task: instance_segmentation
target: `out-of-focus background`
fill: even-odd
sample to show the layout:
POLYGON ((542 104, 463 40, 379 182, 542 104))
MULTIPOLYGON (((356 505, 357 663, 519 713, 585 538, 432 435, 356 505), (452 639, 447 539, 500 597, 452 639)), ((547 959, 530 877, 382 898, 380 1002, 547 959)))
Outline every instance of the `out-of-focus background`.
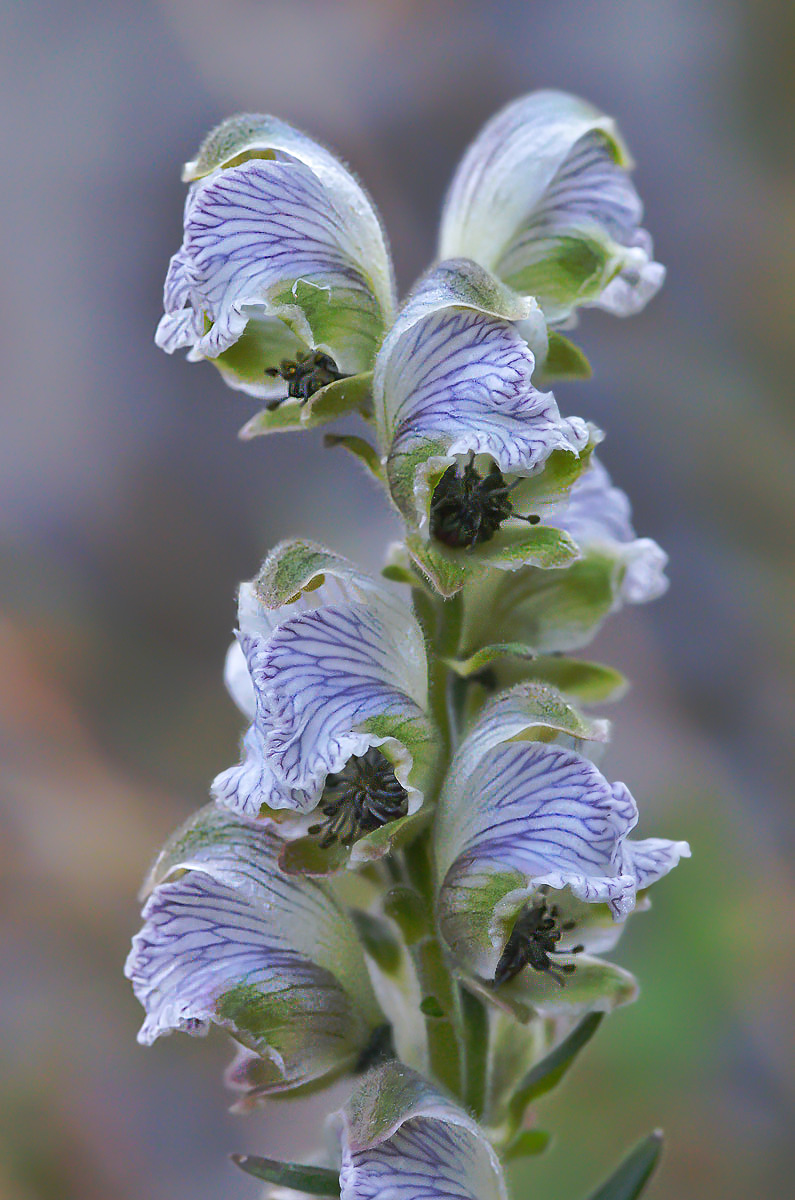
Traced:
POLYGON ((234 758, 240 722, 219 677, 234 618, 234 590, 276 539, 303 532, 375 566, 392 521, 352 462, 307 435, 241 444, 235 433, 256 405, 226 390, 211 367, 164 356, 152 344, 165 268, 182 235, 180 167, 212 124, 235 110, 271 110, 329 142, 357 169, 385 216, 403 290, 430 260, 443 190, 466 143, 498 105, 539 85, 575 90, 618 117, 638 161, 637 180, 669 282, 645 313, 630 322, 586 312, 579 335, 596 368, 594 382, 557 388, 561 409, 593 418, 609 432, 602 457, 634 500, 637 528, 670 551, 672 589, 659 604, 614 618, 593 651, 632 676, 636 687, 618 707, 609 773, 628 782, 641 803, 645 833, 691 838, 695 857, 658 889, 653 911, 632 923, 620 957, 643 981, 642 1002, 612 1017, 559 1096, 539 1108, 540 1122, 558 1133, 554 1149, 516 1179, 515 1195, 577 1200, 637 1137, 662 1124, 670 1149, 649 1197, 683 1200, 778 1200, 791 1191, 793 913, 791 785, 791 670, 795 206, 795 10, 774 0, 425 0, 223 0, 4 0, 0 44, 3 154, 2 431, 0 438, 0 737, 4 761, 0 819, 2 1018, 0 1025, 0 1194, 14 1200, 243 1200, 257 1189, 225 1161, 229 1150, 306 1151, 316 1134, 316 1116, 287 1103, 249 1120, 227 1116, 220 1076, 224 1039, 171 1038, 146 1051, 134 1042, 141 1013, 120 971, 137 918, 135 891, 150 855, 170 829, 205 799, 209 779, 234 758))

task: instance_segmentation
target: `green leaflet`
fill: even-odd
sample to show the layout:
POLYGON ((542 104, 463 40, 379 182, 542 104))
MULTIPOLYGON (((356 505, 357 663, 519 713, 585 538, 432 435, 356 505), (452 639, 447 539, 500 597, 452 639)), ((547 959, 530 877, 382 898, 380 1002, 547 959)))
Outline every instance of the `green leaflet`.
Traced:
POLYGON ((656 1167, 662 1150, 663 1138, 662 1132, 658 1130, 648 1136, 634 1148, 604 1184, 592 1196, 588 1200, 636 1200, 640 1196, 656 1167))
POLYGON ((318 1196, 340 1196, 339 1173, 327 1168, 284 1162, 268 1158, 236 1154, 231 1156, 232 1162, 247 1174, 275 1185, 318 1196))

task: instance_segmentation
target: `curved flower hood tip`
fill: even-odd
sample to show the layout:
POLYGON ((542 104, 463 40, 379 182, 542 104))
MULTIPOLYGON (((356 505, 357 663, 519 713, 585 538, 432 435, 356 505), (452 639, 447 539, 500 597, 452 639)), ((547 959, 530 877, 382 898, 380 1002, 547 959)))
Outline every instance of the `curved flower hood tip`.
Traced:
POLYGON ((165 313, 157 329, 156 343, 169 353, 184 347, 191 361, 211 359, 231 386, 277 405, 288 396, 299 402, 286 407, 294 410, 327 385, 371 370, 376 348, 394 312, 394 284, 388 247, 376 210, 361 185, 336 157, 312 139, 272 116, 243 114, 225 121, 207 137, 196 160, 186 165, 183 178, 191 184, 185 207, 183 244, 171 261, 164 290, 165 313))
POLYGON ((539 1011, 577 1011, 612 1007, 634 996, 634 983, 624 970, 591 957, 588 951, 609 949, 620 929, 610 935, 607 915, 621 923, 635 906, 636 896, 690 854, 687 843, 654 838, 634 842, 627 837, 639 818, 635 803, 624 783, 609 784, 587 757, 570 747, 607 739, 606 722, 585 722, 553 688, 526 683, 497 697, 487 706, 455 756, 437 809, 435 835, 440 929, 461 968, 500 1000, 513 1000, 539 1011))
POLYGON ((177 1029, 201 1036, 213 1024, 221 1026, 260 1060, 255 1085, 260 1095, 283 1091, 354 1067, 384 1019, 376 1002, 358 937, 349 915, 319 882, 283 876, 277 865, 281 845, 271 829, 209 804, 177 831, 161 853, 144 888, 149 894, 143 910, 143 925, 134 942, 124 970, 147 1014, 138 1039, 145 1045, 177 1029))
POLYGON ((299 839, 286 847, 281 865, 322 872, 380 857, 419 821, 427 770, 433 755, 433 729, 427 713, 427 669, 424 640, 419 625, 404 600, 339 557, 307 541, 284 542, 271 552, 255 582, 240 586, 238 637, 228 656, 226 676, 231 695, 252 722, 244 738, 242 762, 217 776, 212 791, 219 803, 241 814, 268 816, 285 839, 299 839))
POLYGON ((537 344, 546 327, 535 302, 511 292, 475 263, 462 260, 438 264, 424 278, 402 308, 377 357, 373 383, 375 418, 391 496, 409 525, 408 548, 445 595, 458 589, 437 578, 444 572, 461 583, 469 568, 489 565, 511 570, 525 562, 563 566, 575 556, 570 540, 559 531, 537 528, 508 499, 516 480, 540 474, 553 452, 578 457, 589 443, 590 429, 580 418, 562 419, 552 392, 539 392, 531 382, 536 360, 527 339, 537 344), (450 513, 451 492, 469 489, 469 481, 486 502, 450 513))
POLYGON ((666 270, 653 259, 652 239, 640 225, 643 212, 641 201, 628 175, 633 163, 612 119, 574 95, 551 90, 534 92, 509 104, 488 122, 464 155, 450 186, 443 211, 439 245, 440 258, 465 256, 476 260, 521 294, 535 296, 550 323, 566 322, 580 305, 598 306, 620 316, 632 315, 644 307, 662 285, 666 270))
POLYGON ((368 1074, 337 1119, 342 1153, 340 1176, 341 1200, 375 1200, 379 1197, 407 1195, 436 1200, 508 1200, 498 1157, 475 1121, 416 1072, 394 1061, 368 1074))

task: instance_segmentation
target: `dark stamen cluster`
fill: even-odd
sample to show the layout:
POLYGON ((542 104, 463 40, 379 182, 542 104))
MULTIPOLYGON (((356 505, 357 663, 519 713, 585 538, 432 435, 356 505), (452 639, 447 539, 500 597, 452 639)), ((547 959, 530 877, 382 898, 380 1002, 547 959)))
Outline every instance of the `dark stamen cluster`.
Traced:
MULTIPOLYGON (((347 376, 338 370, 335 362, 328 354, 318 351, 310 351, 294 360, 282 360, 279 366, 266 368, 265 374, 274 378, 281 377, 288 385, 288 397, 300 399, 303 404, 321 388, 347 376)), ((272 411, 284 402, 282 397, 268 403, 267 408, 272 411)))
MULTIPOLYGON (((554 963, 549 956, 557 952, 557 945, 563 933, 574 929, 575 921, 559 921, 559 911, 556 905, 549 906, 545 898, 520 914, 509 937, 496 969, 494 983, 498 986, 514 978, 524 967, 529 966, 536 971, 548 973, 562 987, 565 982, 564 976, 576 971, 576 963, 554 963)), ((581 953, 585 947, 578 945, 567 952, 574 954, 581 953)))
POLYGON ((408 794, 396 778, 391 763, 375 748, 371 748, 362 756, 352 756, 339 773, 328 775, 319 808, 326 820, 310 827, 309 834, 322 834, 319 844, 324 850, 338 840, 343 846, 350 846, 362 835, 406 814, 408 794))
POLYGON ((430 507, 430 532, 432 537, 450 547, 471 549, 478 544, 490 540, 507 518, 513 517, 535 525, 540 519, 537 515, 523 516, 515 513, 509 494, 519 481, 509 486, 497 465, 493 463, 487 475, 483 477, 474 466, 474 451, 461 472, 455 464, 448 468, 435 488, 430 507))

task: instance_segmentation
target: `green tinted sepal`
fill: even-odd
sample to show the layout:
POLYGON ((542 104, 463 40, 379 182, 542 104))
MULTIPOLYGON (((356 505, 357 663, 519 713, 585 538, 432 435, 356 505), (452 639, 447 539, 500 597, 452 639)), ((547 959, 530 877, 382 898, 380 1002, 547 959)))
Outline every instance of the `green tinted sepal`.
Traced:
POLYGON ((544 390, 550 383, 559 381, 584 380, 591 378, 592 372, 590 363, 582 350, 566 337, 555 331, 549 331, 547 356, 539 368, 534 383, 544 390))
POLYGON ((381 483, 385 482, 384 470, 380 458, 372 445, 363 438, 352 435, 325 434, 324 444, 326 448, 342 447, 359 460, 373 477, 381 483))
POLYGON ((371 392, 372 372, 364 372, 328 384, 316 392, 303 403, 295 399, 286 400, 273 409, 264 408, 248 421, 241 429, 238 436, 243 440, 249 440, 265 434, 315 428, 354 412, 367 418, 371 412, 371 392))

